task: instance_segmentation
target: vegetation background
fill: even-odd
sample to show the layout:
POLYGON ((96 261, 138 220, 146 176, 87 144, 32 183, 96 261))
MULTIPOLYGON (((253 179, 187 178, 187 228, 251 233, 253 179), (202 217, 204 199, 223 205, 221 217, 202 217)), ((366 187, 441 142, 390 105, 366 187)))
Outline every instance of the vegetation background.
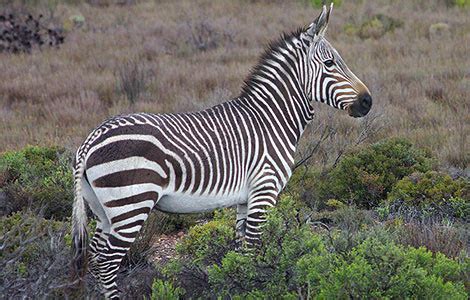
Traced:
MULTIPOLYGON (((222 297, 279 297, 308 298, 387 297, 444 298, 449 295, 466 299, 469 291, 469 203, 470 151, 467 139, 470 133, 470 2, 466 0, 396 0, 336 0, 327 35, 349 66, 368 85, 374 100, 372 112, 360 121, 324 105, 316 105, 317 116, 305 134, 299 151, 296 172, 282 198, 287 204, 273 213, 270 236, 279 236, 277 245, 264 244, 260 254, 246 259, 233 251, 233 211, 225 210, 216 213, 183 217, 153 213, 142 237, 126 260, 120 279, 125 294, 143 294, 154 297, 206 297, 208 289, 222 297), (365 253, 375 251, 384 261, 377 262, 365 253), (294 236, 304 236, 302 245, 289 240, 294 236), (263 276, 267 269, 277 270, 276 277, 263 276), (155 254, 163 247, 165 251, 155 264, 155 254), (175 251, 173 243, 185 236, 175 251), (324 271, 310 268, 314 264, 321 265, 324 271), (384 260, 394 267, 385 271, 384 260), (246 278, 237 278, 238 274, 252 274, 246 278), (395 249, 393 256, 383 248, 395 249), (379 284, 373 279, 384 278, 379 284)), ((0 81, 0 287, 0 294, 12 296, 74 296, 78 294, 99 295, 91 277, 85 288, 75 289, 66 282, 70 242, 68 219, 72 196, 70 166, 72 154, 93 128, 112 115, 141 111, 157 113, 198 110, 237 96, 244 79, 267 44, 281 35, 308 24, 317 16, 321 1, 311 0, 273 1, 251 0, 186 1, 140 0, 0 0, 0 81), (14 50, 5 31, 13 30, 8 20, 10 13, 21 26, 30 16, 41 24, 35 32, 22 35, 26 45, 14 50)))

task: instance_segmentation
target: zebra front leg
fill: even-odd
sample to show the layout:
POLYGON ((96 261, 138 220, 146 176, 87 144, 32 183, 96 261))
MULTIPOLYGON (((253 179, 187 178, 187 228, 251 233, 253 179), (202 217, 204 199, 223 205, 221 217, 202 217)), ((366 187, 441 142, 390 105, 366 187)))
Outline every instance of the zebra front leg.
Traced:
POLYGON ((243 204, 241 204, 237 205, 237 210, 236 231, 236 248, 238 249, 242 247, 245 237, 246 231, 247 211, 247 203, 243 204))
POLYGON ((269 208, 273 207, 276 203, 277 196, 277 192, 273 190, 273 191, 254 192, 250 198, 248 202, 247 216, 246 229, 246 234, 245 239, 248 246, 252 248, 261 244, 261 240, 262 228, 266 221, 266 213, 269 208))

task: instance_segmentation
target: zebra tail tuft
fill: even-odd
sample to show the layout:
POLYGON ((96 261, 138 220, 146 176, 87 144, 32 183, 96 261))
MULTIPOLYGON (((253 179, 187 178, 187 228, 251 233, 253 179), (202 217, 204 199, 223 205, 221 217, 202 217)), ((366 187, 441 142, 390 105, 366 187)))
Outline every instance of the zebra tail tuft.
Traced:
POLYGON ((82 280, 86 273, 87 265, 87 246, 88 242, 87 225, 87 219, 85 202, 81 192, 81 181, 84 171, 84 167, 80 161, 76 164, 74 173, 75 183, 75 193, 72 218, 72 248, 73 252, 72 271, 72 279, 82 281, 82 280))

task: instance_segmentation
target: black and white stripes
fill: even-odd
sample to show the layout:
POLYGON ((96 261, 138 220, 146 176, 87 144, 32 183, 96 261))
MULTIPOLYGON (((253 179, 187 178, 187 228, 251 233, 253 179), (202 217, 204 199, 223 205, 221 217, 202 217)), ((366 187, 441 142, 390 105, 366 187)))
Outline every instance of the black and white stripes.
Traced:
POLYGON ((99 279, 108 298, 119 298, 115 277, 121 260, 135 239, 152 208, 175 213, 200 212, 217 208, 237 205, 237 238, 248 246, 256 245, 259 241, 266 210, 276 204, 277 198, 290 176, 297 144, 306 126, 313 119, 312 101, 320 101, 337 108, 346 109, 355 117, 366 115, 372 105, 368 89, 347 67, 339 55, 323 37, 331 10, 324 7, 320 16, 307 28, 285 36, 270 46, 248 78, 239 97, 202 111, 177 114, 154 114, 140 113, 114 117, 106 121, 93 131, 77 151, 75 169, 76 196, 73 217, 73 233, 77 265, 82 266, 85 253, 86 230, 85 201, 98 218, 97 229, 89 247, 90 271, 99 279))

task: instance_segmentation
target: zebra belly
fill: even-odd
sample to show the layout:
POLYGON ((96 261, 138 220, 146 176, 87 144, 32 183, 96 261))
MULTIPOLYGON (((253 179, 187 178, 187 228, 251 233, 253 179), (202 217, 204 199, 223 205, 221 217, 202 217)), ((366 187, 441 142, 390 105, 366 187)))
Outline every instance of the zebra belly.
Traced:
POLYGON ((219 208, 234 206, 234 205, 246 203, 247 199, 242 192, 238 194, 235 194, 222 196, 204 195, 176 194, 169 194, 162 197, 157 203, 155 207, 157 209, 164 212, 175 213, 194 213, 210 211, 219 208))

